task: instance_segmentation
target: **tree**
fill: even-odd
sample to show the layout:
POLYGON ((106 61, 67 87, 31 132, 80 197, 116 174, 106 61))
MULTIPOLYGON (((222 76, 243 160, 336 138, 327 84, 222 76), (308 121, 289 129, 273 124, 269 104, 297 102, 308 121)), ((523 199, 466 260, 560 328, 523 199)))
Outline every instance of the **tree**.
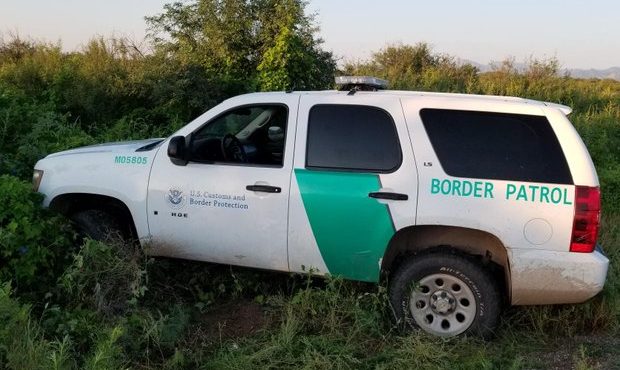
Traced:
POLYGON ((331 53, 322 50, 322 40, 316 36, 317 28, 313 26, 313 18, 305 13, 305 3, 300 0, 197 0, 191 3, 176 3, 166 5, 162 14, 146 18, 157 51, 183 64, 199 65, 211 74, 216 74, 226 83, 243 83, 247 90, 259 89, 270 90, 292 88, 306 88, 321 89, 331 85, 336 64, 331 53))
POLYGON ((303 4, 294 0, 285 0, 278 3, 275 7, 275 22, 277 33, 269 48, 263 53, 260 63, 257 67, 259 88, 263 90, 276 90, 299 89, 303 90, 324 89, 332 84, 336 66, 332 54, 324 51, 320 48, 321 40, 314 37, 314 30, 310 28, 307 20, 301 23, 306 27, 299 27, 299 21, 303 19, 303 4))
POLYGON ((468 92, 476 82, 477 76, 477 69, 471 65, 457 63, 454 58, 448 55, 433 53, 431 47, 425 43, 418 43, 414 45, 390 45, 373 54, 369 61, 344 65, 345 73, 352 74, 371 75, 383 78, 390 82, 390 88, 410 90, 426 90, 456 92, 468 92))

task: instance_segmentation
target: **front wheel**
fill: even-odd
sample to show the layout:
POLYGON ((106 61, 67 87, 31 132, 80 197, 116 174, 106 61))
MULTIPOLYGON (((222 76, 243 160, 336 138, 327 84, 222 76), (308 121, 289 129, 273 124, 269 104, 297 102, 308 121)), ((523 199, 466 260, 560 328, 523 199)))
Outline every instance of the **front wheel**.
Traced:
POLYGON ((393 275, 390 284, 389 296, 398 323, 405 328, 413 328, 418 327, 431 334, 444 337, 450 337, 465 333, 488 337, 492 334, 498 322, 501 309, 501 299, 498 287, 491 274, 480 264, 468 257, 448 252, 436 252, 413 256, 403 263, 393 275))
POLYGON ((97 241, 112 243, 120 243, 126 240, 126 236, 116 218, 109 213, 98 209, 86 209, 78 212, 72 215, 71 218, 77 226, 78 235, 82 238, 90 238, 97 241))

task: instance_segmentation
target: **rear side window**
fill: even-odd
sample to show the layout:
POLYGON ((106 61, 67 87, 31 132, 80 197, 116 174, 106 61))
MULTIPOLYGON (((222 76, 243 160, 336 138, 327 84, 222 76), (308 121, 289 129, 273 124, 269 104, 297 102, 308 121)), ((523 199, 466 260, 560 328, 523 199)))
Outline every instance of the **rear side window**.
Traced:
POLYGON ((573 184, 572 177, 560 145, 546 117, 530 115, 438 109, 422 109, 420 113, 427 134, 445 172, 450 176, 475 178, 563 184, 573 184))
POLYGON ((385 111, 376 107, 355 105, 317 105, 311 108, 309 116, 307 144, 306 163, 306 168, 325 169, 364 172, 393 172, 401 165, 402 156, 396 128, 392 117, 385 111))

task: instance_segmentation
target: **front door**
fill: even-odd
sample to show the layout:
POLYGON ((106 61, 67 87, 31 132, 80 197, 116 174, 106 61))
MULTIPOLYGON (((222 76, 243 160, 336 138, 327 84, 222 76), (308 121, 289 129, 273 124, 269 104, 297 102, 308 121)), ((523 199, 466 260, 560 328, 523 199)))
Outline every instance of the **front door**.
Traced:
POLYGON ((167 142, 164 143, 154 162, 149 183, 148 204, 148 218, 152 242, 150 247, 152 254, 229 264, 287 271, 287 224, 289 191, 292 166, 294 132, 298 100, 298 96, 289 96, 278 102, 268 101, 252 101, 228 108, 186 133, 190 162, 185 166, 173 164, 166 152, 167 142))

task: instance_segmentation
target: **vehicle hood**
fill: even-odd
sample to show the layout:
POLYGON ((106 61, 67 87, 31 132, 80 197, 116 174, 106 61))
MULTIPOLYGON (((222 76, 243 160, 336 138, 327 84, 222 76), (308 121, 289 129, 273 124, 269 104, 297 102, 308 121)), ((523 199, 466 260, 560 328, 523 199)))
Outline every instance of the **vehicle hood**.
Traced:
POLYGON ((165 140, 161 138, 150 139, 131 141, 127 141, 106 143, 87 146, 77 148, 59 152, 50 154, 45 158, 50 158, 67 155, 97 153, 121 153, 134 152, 140 149, 145 148, 140 151, 148 151, 157 147, 157 144, 165 140))

